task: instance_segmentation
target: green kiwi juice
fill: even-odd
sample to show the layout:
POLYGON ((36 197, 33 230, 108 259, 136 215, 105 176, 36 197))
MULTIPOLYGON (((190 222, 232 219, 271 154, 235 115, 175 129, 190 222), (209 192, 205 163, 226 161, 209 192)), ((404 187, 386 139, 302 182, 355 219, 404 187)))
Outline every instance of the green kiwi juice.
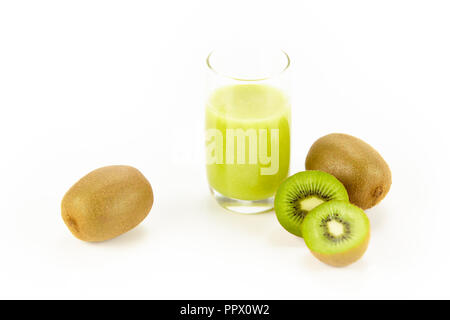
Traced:
POLYGON ((206 117, 207 177, 211 188, 225 197, 242 200, 260 200, 273 197, 279 185, 288 175, 290 156, 290 105, 289 100, 282 91, 272 86, 260 84, 241 84, 221 87, 215 90, 207 100, 206 117))

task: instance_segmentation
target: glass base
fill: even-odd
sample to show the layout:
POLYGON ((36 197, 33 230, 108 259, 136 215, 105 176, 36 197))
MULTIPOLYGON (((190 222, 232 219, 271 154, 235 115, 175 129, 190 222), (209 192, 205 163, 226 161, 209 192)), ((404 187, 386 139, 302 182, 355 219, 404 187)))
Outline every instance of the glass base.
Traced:
POLYGON ((243 214, 254 214, 266 212, 272 210, 274 207, 274 197, 269 198, 261 200, 242 200, 230 198, 223 195, 218 192, 210 187, 210 190, 213 196, 220 205, 224 208, 230 211, 243 214))

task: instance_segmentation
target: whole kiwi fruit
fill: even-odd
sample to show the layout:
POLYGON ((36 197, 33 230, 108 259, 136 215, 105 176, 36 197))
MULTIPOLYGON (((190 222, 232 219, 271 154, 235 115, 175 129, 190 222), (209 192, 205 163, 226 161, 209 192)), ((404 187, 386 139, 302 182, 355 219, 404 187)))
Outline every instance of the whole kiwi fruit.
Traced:
POLYGON ((118 236, 134 228, 147 216, 153 204, 153 193, 151 185, 141 172, 134 168, 129 166, 116 165, 96 169, 83 177, 69 189, 63 198, 61 205, 62 217, 65 223, 74 236, 84 241, 95 242, 107 240, 118 236))
POLYGON ((306 158, 305 164, 306 170, 320 170, 331 174, 343 183, 347 190, 349 196, 350 202, 358 206, 363 209, 367 209, 376 205, 385 197, 389 190, 392 182, 391 173, 388 165, 379 153, 367 143, 351 135, 338 133, 333 133, 320 138, 312 145, 306 158))

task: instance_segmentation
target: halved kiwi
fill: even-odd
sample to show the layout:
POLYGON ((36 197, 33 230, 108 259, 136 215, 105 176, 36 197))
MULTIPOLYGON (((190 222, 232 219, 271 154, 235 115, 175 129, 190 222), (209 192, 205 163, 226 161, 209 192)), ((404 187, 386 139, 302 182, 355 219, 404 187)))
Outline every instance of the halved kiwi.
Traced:
POLYGON ((302 233, 306 244, 315 257, 327 264, 334 266, 340 267, 348 265, 358 260, 366 252, 370 237, 370 225, 369 220, 363 210, 356 206, 344 201, 333 200, 323 204, 308 213, 301 226, 302 233))
POLYGON ((325 172, 324 171, 305 171, 295 174, 288 178, 282 183, 277 191, 275 198, 275 211, 279 222, 286 230, 293 234, 302 237, 302 232, 300 226, 307 215, 311 210, 325 202, 332 200, 340 200, 347 201, 349 200, 347 192, 343 184, 333 176, 325 172))

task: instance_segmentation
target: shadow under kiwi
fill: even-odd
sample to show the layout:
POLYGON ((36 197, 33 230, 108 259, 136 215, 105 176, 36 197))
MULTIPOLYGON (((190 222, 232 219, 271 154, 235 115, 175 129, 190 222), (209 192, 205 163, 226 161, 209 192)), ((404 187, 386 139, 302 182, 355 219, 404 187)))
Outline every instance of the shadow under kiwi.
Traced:
POLYGON ((385 224, 386 219, 388 210, 382 205, 380 206, 376 206, 372 208, 364 210, 368 217, 370 221, 371 233, 372 233, 377 230, 382 229, 385 224))
POLYGON ((264 242, 266 238, 269 245, 276 247, 280 247, 299 248, 306 247, 302 238, 296 236, 291 234, 280 225, 276 217, 274 209, 269 210, 261 213, 251 214, 244 214, 231 211, 224 208, 211 196, 207 196, 205 195, 203 203, 204 209, 213 220, 216 220, 212 223, 219 223, 233 230, 239 230, 248 234, 261 236, 264 242))
POLYGON ((128 246, 143 242, 144 239, 148 237, 149 234, 145 227, 141 226, 138 226, 133 229, 123 234, 111 239, 100 242, 90 242, 89 244, 94 246, 99 245, 107 247, 115 247, 128 246))
MULTIPOLYGON (((272 246, 279 247, 287 247, 306 248, 303 238, 294 235, 285 230, 281 226, 272 228, 272 229, 268 235, 268 241, 272 246)), ((275 222, 278 223, 278 221, 275 222)))

